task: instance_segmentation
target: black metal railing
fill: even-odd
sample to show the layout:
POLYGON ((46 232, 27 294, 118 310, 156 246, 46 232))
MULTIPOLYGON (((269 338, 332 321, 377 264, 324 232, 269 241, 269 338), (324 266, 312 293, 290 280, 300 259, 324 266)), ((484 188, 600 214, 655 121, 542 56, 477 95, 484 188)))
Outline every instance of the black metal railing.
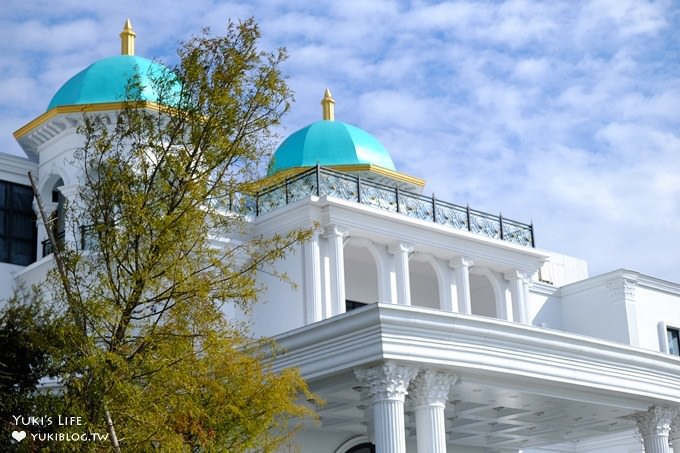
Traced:
POLYGON ((268 213, 288 204, 313 195, 320 196, 330 196, 367 205, 380 209, 435 223, 497 239, 525 246, 535 247, 533 224, 527 224, 505 218, 501 215, 495 215, 457 205, 419 194, 403 190, 396 186, 390 186, 318 166, 259 191, 245 203, 245 210, 247 214, 258 216, 268 213))
MULTIPOLYGON (((41 241, 42 247, 42 256, 44 257, 49 255, 54 252, 54 247, 52 243, 49 238, 41 241)), ((65 231, 60 231, 62 232, 57 233, 55 239, 59 245, 63 245, 65 236, 65 231)))
MULTIPOLYGON (((80 244, 81 250, 94 250, 96 243, 94 235, 96 233, 93 225, 79 226, 80 234, 80 244)), ((44 257, 54 253, 54 248, 52 243, 49 238, 42 241, 42 256, 44 257)), ((55 238, 60 246, 64 245, 65 235, 65 230, 57 234, 55 238)))

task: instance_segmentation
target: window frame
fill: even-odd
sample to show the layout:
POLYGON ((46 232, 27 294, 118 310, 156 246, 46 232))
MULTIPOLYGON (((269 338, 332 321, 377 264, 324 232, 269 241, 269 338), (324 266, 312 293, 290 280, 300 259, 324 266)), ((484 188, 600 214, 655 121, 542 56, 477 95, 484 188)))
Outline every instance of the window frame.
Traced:
MULTIPOLYGON (((675 352, 671 352, 671 346, 669 343, 669 332, 672 331, 677 332, 678 336, 680 342, 680 325, 676 324, 668 324, 664 321, 658 322, 658 333, 660 348, 660 352, 672 355, 680 358, 680 354, 676 354, 675 352)), ((678 346, 680 350, 680 343, 678 346)))

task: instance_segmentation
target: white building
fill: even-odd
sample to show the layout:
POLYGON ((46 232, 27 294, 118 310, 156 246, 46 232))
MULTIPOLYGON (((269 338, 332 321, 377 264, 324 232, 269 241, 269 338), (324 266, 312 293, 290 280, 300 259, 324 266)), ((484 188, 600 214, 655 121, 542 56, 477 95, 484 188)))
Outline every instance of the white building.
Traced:
MULTIPOLYGON (((589 278, 584 261, 533 247, 533 227, 420 195, 424 180, 398 172, 383 145, 365 131, 333 119, 333 101, 328 91, 322 102, 323 119, 291 135, 280 145, 269 167, 271 188, 259 194, 250 217, 253 235, 318 224, 312 239, 279 265, 300 289, 263 275, 268 294, 252 315, 254 333, 274 337, 288 351, 277 359, 276 367, 299 367, 310 386, 327 403, 320 411, 320 421, 295 438, 304 453, 519 452, 664 453, 680 449, 680 285, 624 269, 589 278)), ((68 162, 82 140, 76 131, 84 110, 116 114, 124 88, 133 71, 153 70, 155 63, 133 55, 134 34, 127 26, 123 33, 123 55, 100 60, 70 79, 51 100, 47 111, 14 133, 28 158, 0 155, 0 299, 6 298, 17 280, 39 282, 53 262, 45 230, 35 215, 27 171, 33 172, 48 210, 57 213, 79 183, 79 172, 68 162)))

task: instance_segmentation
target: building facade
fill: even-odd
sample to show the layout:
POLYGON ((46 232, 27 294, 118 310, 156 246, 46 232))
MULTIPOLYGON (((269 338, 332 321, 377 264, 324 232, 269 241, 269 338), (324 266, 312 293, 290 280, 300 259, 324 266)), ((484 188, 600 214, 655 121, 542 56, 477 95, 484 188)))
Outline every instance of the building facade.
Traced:
MULTIPOLYGON (((680 285, 623 269, 589 278, 586 262, 535 247, 533 226, 422 195, 425 180, 398 172, 388 152, 373 135, 334 118, 334 100, 327 89, 322 102, 322 119, 290 135, 275 152, 262 187, 246 211, 253 235, 269 235, 294 228, 316 226, 311 239, 277 265, 298 285, 297 290, 273 277, 260 276, 267 293, 251 314, 254 334, 276 338, 286 351, 276 359, 275 368, 299 367, 312 390, 325 400, 318 424, 312 424, 294 439, 303 453, 514 452, 666 453, 680 450, 680 285)), ((128 22, 122 34, 122 55, 100 60, 68 80, 50 102, 47 111, 14 133, 27 158, 0 155, 0 209, 2 224, 0 239, 0 299, 6 299, 17 282, 39 283, 53 263, 46 227, 38 218, 27 172, 35 177, 57 240, 80 241, 79 231, 65 231, 61 222, 64 203, 74 195, 81 178, 72 156, 83 140, 76 131, 85 110, 116 118, 129 77, 155 70, 155 63, 134 55, 134 34, 128 22)))

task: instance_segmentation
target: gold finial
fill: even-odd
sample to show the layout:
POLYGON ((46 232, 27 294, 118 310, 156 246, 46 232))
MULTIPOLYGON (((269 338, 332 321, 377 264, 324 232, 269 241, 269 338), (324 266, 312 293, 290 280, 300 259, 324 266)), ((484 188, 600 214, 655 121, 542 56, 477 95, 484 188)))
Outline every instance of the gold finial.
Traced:
POLYGON ((335 102, 331 94, 330 89, 326 88, 323 98, 321 102, 322 108, 323 120, 327 120, 334 121, 334 106, 335 102))
POLYGON ((132 30, 132 26, 129 17, 125 22, 123 30, 120 34, 121 40, 121 55, 134 55, 135 51, 135 39, 136 33, 132 30))

